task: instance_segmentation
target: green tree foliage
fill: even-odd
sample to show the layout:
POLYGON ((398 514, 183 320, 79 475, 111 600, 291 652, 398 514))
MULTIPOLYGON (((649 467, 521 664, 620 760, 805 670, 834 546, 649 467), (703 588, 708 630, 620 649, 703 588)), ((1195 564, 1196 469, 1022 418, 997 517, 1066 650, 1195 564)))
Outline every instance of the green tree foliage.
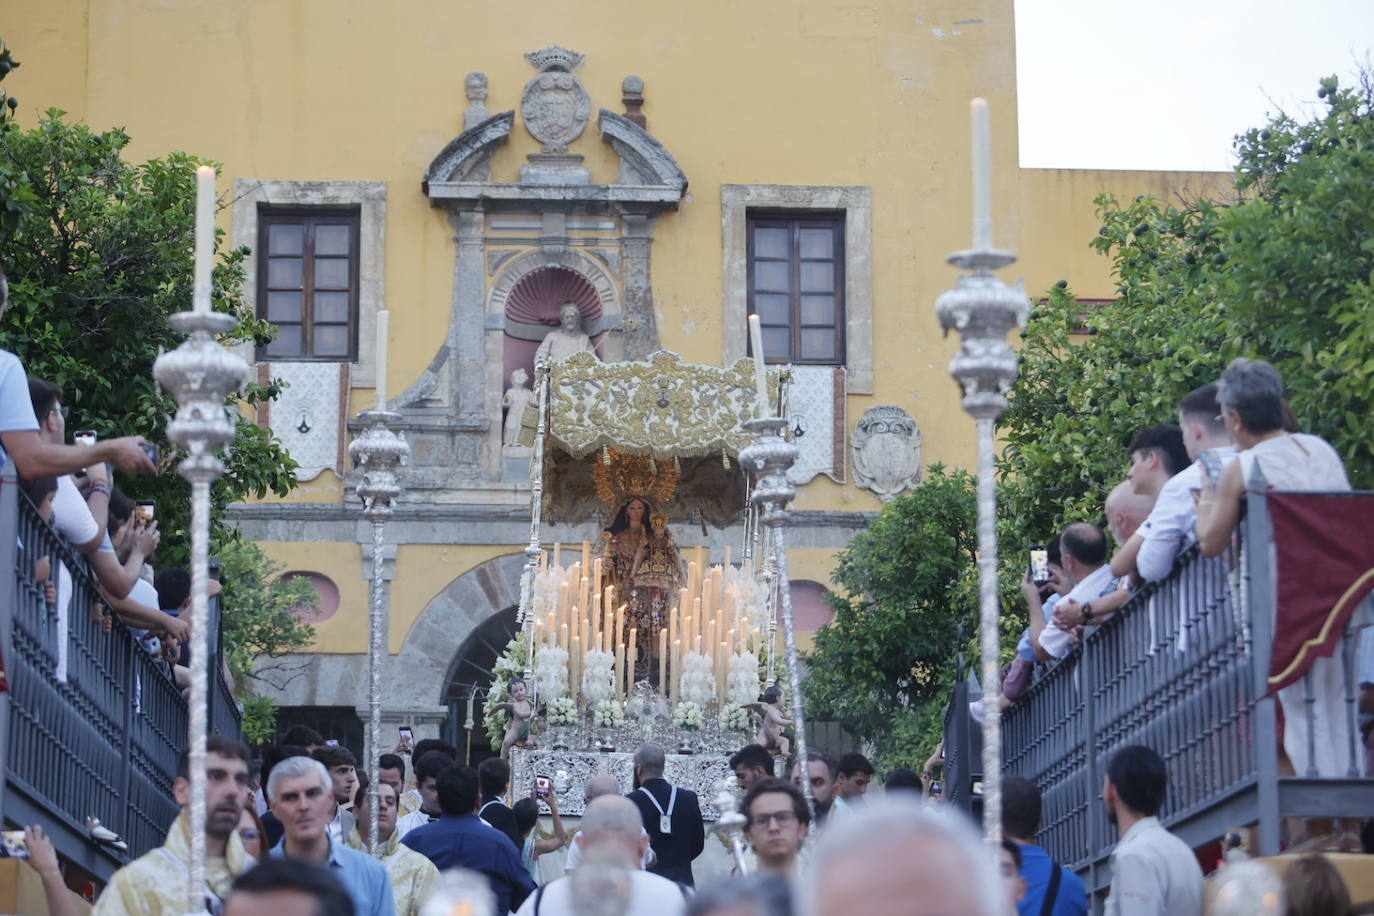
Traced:
MULTIPOLYGON (((121 158, 130 138, 119 128, 101 132, 65 121, 61 111, 51 110, 28 131, 0 118, 0 257, 10 277, 10 304, 0 323, 0 346, 17 353, 29 373, 59 384, 71 409, 68 429, 95 429, 101 437, 137 434, 158 445, 163 458, 157 475, 121 478, 119 483, 132 497, 155 500, 162 539, 157 563, 161 566, 188 564, 189 486, 174 472, 178 455, 165 437, 166 422, 177 406, 155 383, 151 369, 160 350, 178 347, 181 337, 166 326, 167 316, 190 307, 192 290, 195 168, 203 161, 178 151, 136 166, 121 158)), ((251 696, 255 660, 306 647, 315 635, 292 610, 310 607, 316 596, 305 581, 280 581, 270 560, 221 521, 224 505, 252 496, 286 495, 294 485, 296 464, 270 434, 238 415, 236 436, 225 456, 226 473, 213 489, 212 552, 221 559, 224 579, 224 644, 230 668, 246 704, 245 730, 250 738, 269 737, 275 712, 270 699, 251 696)), ((221 252, 213 274, 214 308, 236 316, 239 325, 222 342, 264 344, 275 330, 257 318, 242 297, 246 248, 221 252)), ((276 382, 268 386, 250 385, 232 406, 246 408, 277 394, 276 382)), ((0 53, 0 79, 15 65, 6 52, 0 53)))
MULTIPOLYGON (((1191 389, 1216 380, 1231 358, 1248 355, 1272 361, 1284 375, 1289 398, 1304 429, 1327 438, 1341 453, 1356 487, 1374 487, 1374 440, 1367 432, 1374 400, 1374 215, 1374 95, 1368 75, 1360 87, 1342 89, 1333 78, 1320 82, 1325 109, 1303 123, 1283 113, 1238 138, 1234 192, 1221 199, 1096 198, 1103 225, 1090 245, 1111 260, 1119 297, 1086 313, 1066 280, 1051 287, 1033 312, 1023 341, 1021 369, 1000 424, 999 495, 1003 659, 1024 625, 1024 610, 1013 592, 1023 574, 1026 544, 1048 540, 1069 521, 1102 521, 1105 495, 1128 471, 1127 443, 1143 426, 1175 421, 1175 405, 1191 389)), ((875 523, 842 553, 833 579, 848 594, 835 600, 836 622, 818 633, 807 694, 814 716, 839 719, 859 739, 876 743, 886 766, 923 760, 952 679, 957 623, 975 620, 973 492, 964 474, 941 472, 913 493, 888 505, 875 523)), ((976 659, 976 641, 963 646, 976 659)))
POLYGON ((217 555, 221 564, 224 614, 222 635, 226 659, 243 701, 245 738, 255 744, 273 738, 276 710, 270 698, 253 695, 255 686, 270 667, 270 660, 284 653, 306 649, 315 637, 314 628, 302 622, 302 616, 317 609, 318 595, 306 579, 298 578, 280 578, 282 570, 254 545, 230 538, 220 543, 217 555))
POLYGON ((1139 427, 1174 420, 1174 406, 1190 389, 1215 380, 1230 359, 1243 355, 1271 360, 1283 374, 1290 400, 1303 427, 1330 440, 1344 458, 1356 486, 1374 486, 1374 443, 1366 429, 1374 398, 1374 223, 1374 185, 1367 176, 1374 159, 1374 93, 1368 83, 1356 89, 1339 89, 1333 77, 1320 83, 1326 110, 1303 124, 1284 114, 1238 138, 1234 198, 1166 203, 1146 197, 1124 204, 1107 194, 1096 199, 1104 222, 1092 246, 1112 260, 1119 298, 1085 316, 1064 280, 1037 306, 1026 334, 1021 370, 1000 428, 1006 444, 999 467, 1008 491, 1007 515, 1036 537, 1047 537, 1064 522, 1099 517, 1105 493, 1127 473, 1126 445, 1139 427))
MULTIPOLYGON (((157 475, 122 479, 119 485, 136 498, 155 500, 162 536, 161 562, 185 562, 190 488, 173 470, 176 457, 165 436, 166 421, 177 405, 154 381, 151 368, 160 350, 176 348, 181 338, 166 325, 168 315, 188 308, 191 302, 194 212, 194 169, 202 160, 177 152, 134 166, 121 158, 130 138, 118 128, 103 132, 63 121, 62 112, 51 109, 35 128, 26 131, 11 122, 0 126, 0 173, 14 176, 21 189, 19 215, 13 226, 0 225, 0 256, 10 276, 11 301, 0 325, 0 345, 18 354, 29 373, 62 386, 70 409, 69 429, 94 429, 103 437, 138 433, 159 446, 164 459, 157 475)), ((223 505, 252 496, 285 495, 294 484, 295 463, 266 430, 239 416, 235 440, 226 455, 227 472, 214 488, 216 529, 223 505)), ((258 319, 242 297, 246 248, 222 252, 213 276, 216 309, 234 315, 240 322, 223 343, 267 342, 273 326, 258 319)), ((250 385, 236 404, 249 406, 276 394, 275 386, 250 385)))
POLYGON ((860 741, 873 743, 884 765, 913 764, 919 737, 938 732, 943 697, 949 686, 961 622, 971 635, 977 611, 976 554, 976 513, 973 480, 969 473, 935 464, 919 487, 887 504, 865 532, 858 534, 840 554, 832 579, 841 591, 832 596, 835 620, 817 632, 805 687, 810 716, 837 720, 860 741))

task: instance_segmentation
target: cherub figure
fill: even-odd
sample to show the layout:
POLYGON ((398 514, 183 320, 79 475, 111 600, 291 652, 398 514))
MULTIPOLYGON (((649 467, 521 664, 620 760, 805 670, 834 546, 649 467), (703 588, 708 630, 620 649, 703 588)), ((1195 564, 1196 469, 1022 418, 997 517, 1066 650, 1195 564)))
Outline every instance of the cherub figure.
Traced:
POLYGON ((534 708, 528 697, 528 686, 522 678, 516 678, 511 681, 508 688, 510 701, 497 704, 495 711, 507 711, 511 717, 511 722, 506 732, 502 745, 500 755, 502 759, 508 760, 511 747, 518 745, 529 748, 537 748, 536 744, 529 740, 530 722, 534 715, 534 708))
POLYGON ((791 742, 783 733, 783 729, 794 724, 793 720, 787 717, 783 711, 783 691, 776 685, 771 685, 764 693, 762 704, 750 704, 750 708, 761 713, 762 718, 756 742, 770 752, 786 757, 789 755, 791 742))

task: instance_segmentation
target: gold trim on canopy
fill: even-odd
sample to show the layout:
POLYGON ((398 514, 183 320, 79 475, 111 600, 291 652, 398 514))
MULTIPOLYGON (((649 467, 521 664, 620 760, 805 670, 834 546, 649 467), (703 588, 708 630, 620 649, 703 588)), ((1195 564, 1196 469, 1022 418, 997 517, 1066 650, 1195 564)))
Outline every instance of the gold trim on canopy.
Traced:
MULTIPOLYGON (((550 367, 548 443, 578 459, 606 446, 626 454, 660 459, 725 454, 733 458, 754 439, 741 424, 757 415, 752 359, 740 359, 730 368, 684 363, 678 354, 661 349, 642 362, 603 363, 589 352, 579 352, 550 367)), ((783 370, 775 367, 768 371, 769 398, 776 405, 783 370)))

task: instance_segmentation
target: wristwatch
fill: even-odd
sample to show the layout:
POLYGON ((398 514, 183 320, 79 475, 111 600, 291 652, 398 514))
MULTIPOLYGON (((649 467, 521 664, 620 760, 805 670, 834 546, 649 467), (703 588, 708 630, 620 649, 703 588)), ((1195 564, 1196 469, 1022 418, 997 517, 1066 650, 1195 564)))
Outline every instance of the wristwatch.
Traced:
POLYGON ((1086 602, 1082 606, 1081 610, 1084 623, 1090 621, 1093 617, 1093 610, 1090 602, 1086 602))

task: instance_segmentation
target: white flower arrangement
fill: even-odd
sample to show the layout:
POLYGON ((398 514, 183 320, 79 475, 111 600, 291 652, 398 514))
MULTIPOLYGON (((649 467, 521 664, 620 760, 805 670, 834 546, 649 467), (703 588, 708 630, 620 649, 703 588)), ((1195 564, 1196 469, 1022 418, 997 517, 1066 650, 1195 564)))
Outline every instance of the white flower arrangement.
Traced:
POLYGON ((618 728, 624 725, 625 721, 624 711, 620 703, 613 699, 603 699, 594 706, 594 722, 596 727, 603 728, 618 728))
POLYGON ((498 708, 509 701, 508 686, 512 679, 523 677, 527 654, 527 640, 518 632, 493 665, 493 683, 483 703, 483 725, 491 742, 493 750, 499 750, 511 721, 510 712, 498 708))
POLYGON ((739 704, 731 702, 723 705, 718 716, 722 728, 732 731, 748 731, 753 724, 749 710, 739 704))
POLYGON ((579 712, 576 704, 569 696, 557 696, 547 704, 546 714, 549 724, 555 726, 576 726, 579 721, 579 712))
POLYGON ((611 697, 614 692, 614 657, 609 651, 593 650, 584 653, 584 667, 581 688, 582 695, 594 705, 611 697))
POLYGON ((758 674, 758 660, 752 652, 747 652, 733 654, 727 661, 726 699, 729 703, 742 706, 751 703, 757 702, 760 692, 760 682, 758 674))
POLYGON ((692 731, 700 730, 703 726, 704 722, 702 707, 693 701, 686 700, 678 703, 675 708, 673 720, 675 725, 682 729, 692 731))
POLYGON ((716 697, 716 683, 711 656, 695 652, 689 652, 682 658, 683 672, 680 681, 680 694, 684 701, 690 702, 699 708, 704 707, 716 697))
POLYGON ((544 646, 537 651, 534 672, 540 695, 552 697, 562 697, 567 695, 569 686, 568 664, 569 658, 567 650, 554 646, 544 646))

